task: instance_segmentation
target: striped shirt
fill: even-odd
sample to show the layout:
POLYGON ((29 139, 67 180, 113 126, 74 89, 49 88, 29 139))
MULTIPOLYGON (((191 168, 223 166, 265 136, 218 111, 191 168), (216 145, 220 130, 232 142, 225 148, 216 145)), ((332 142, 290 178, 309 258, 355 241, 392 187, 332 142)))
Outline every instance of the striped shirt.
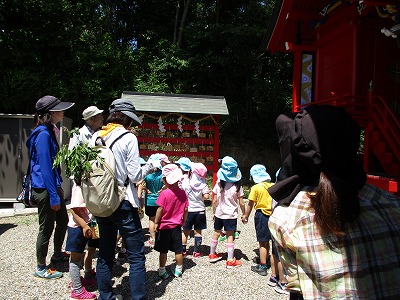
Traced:
POLYGON ((310 205, 310 200, 305 191, 300 192, 288 207, 279 206, 274 211, 269 220, 269 227, 273 238, 276 244, 281 261, 288 274, 288 290, 302 292, 304 299, 398 299, 400 291, 400 199, 393 195, 374 186, 366 184, 359 192, 360 208, 360 214, 354 222, 346 224, 345 230, 346 236, 340 241, 333 237, 323 237, 315 224, 315 214, 310 205))

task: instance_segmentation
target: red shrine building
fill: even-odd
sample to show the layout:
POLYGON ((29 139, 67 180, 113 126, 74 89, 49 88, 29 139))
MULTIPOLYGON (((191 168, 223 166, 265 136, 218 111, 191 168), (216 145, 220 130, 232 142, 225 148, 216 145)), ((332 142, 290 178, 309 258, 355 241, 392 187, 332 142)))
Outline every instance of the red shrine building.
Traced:
POLYGON ((293 54, 293 77, 292 110, 295 112, 310 104, 329 104, 343 107, 352 115, 362 128, 364 141, 363 146, 360 150, 360 158, 368 174, 368 182, 395 193, 400 193, 400 28, 400 4, 398 0, 387 1, 359 0, 277 0, 273 16, 269 28, 269 40, 267 46, 269 52, 287 52, 293 54))

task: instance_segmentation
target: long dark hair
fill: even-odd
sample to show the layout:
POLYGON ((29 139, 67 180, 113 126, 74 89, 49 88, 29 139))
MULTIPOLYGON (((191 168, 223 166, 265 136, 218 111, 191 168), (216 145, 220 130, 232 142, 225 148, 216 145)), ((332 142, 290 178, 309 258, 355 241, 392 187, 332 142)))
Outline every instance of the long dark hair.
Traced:
POLYGON ((46 112, 42 113, 36 112, 34 117, 33 128, 31 129, 34 129, 40 125, 44 125, 48 127, 49 129, 52 128, 53 124, 51 122, 51 114, 50 112, 46 112))
POLYGON ((119 111, 115 112, 114 112, 109 115, 106 121, 106 124, 111 123, 119 124, 125 127, 125 128, 129 128, 133 122, 134 120, 129 117, 123 113, 119 111))
POLYGON ((34 129, 39 126, 41 125, 45 125, 48 129, 50 133, 50 135, 56 144, 58 149, 59 147, 59 146, 54 130, 54 126, 52 122, 51 121, 51 114, 50 112, 46 112, 42 113, 36 112, 34 116, 34 120, 32 129, 34 129))
POLYGON ((351 222, 355 220, 359 214, 360 210, 360 206, 358 196, 358 189, 349 187, 349 185, 342 179, 330 174, 329 176, 322 171, 320 175, 320 180, 315 193, 308 193, 308 195, 311 200, 311 206, 315 211, 315 218, 317 226, 318 226, 323 234, 332 234, 338 237, 342 237, 345 235, 344 226, 346 222, 351 222))
MULTIPOLYGON (((239 192, 240 188, 242 184, 241 185, 241 180, 238 181, 233 183, 236 187, 236 192, 239 192)), ((226 183, 226 181, 220 180, 220 184, 219 182, 221 188, 224 189, 225 189, 226 183)))

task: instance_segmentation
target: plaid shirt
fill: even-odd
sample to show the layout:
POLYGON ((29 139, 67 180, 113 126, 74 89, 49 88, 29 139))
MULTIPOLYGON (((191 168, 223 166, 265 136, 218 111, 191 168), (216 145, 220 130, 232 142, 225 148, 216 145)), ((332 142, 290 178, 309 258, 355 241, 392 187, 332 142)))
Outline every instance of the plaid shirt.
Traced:
POLYGON ((269 227, 283 265, 288 275, 288 290, 302 292, 304 299, 398 299, 400 292, 400 199, 389 193, 373 186, 366 184, 359 193, 360 207, 360 215, 354 222, 346 224, 344 239, 340 242, 331 235, 328 240, 322 236, 319 230, 315 225, 315 214, 305 191, 300 192, 288 207, 279 206, 274 211, 269 220, 269 227))

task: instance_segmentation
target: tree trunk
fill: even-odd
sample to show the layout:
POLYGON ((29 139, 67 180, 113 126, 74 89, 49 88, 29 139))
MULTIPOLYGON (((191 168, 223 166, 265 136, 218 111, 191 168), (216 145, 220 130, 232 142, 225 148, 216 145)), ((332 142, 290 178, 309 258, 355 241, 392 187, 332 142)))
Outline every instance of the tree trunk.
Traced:
POLYGON ((180 25, 178 39, 177 46, 180 48, 182 41, 182 37, 184 28, 184 24, 187 16, 190 5, 191 0, 187 0, 185 1, 184 2, 184 9, 181 20, 180 25))
POLYGON ((182 0, 178 0, 177 3, 176 10, 175 21, 174 30, 173 39, 173 43, 176 44, 177 40, 178 24, 180 8, 180 1, 182 0))

